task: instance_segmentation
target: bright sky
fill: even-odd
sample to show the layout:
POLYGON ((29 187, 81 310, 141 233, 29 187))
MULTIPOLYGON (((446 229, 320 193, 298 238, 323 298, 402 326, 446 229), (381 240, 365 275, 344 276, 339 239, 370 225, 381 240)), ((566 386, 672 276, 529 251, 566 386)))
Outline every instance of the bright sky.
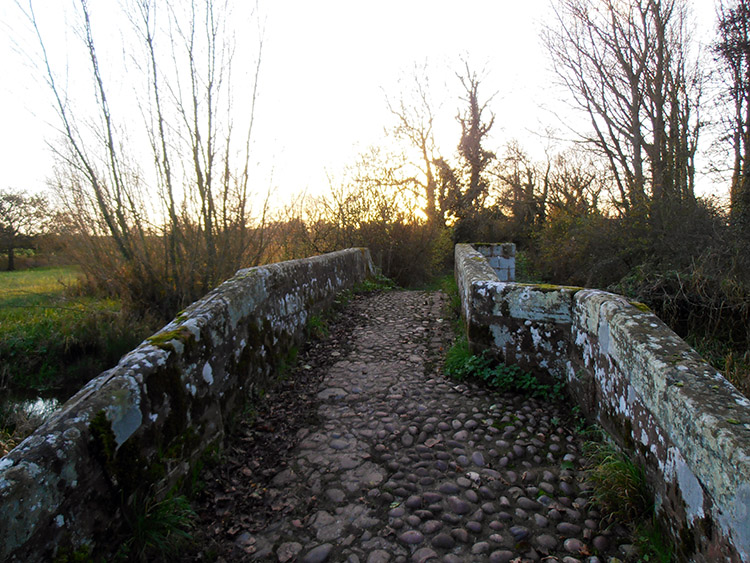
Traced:
MULTIPOLYGON (((384 127, 393 123, 384 98, 399 98, 399 78, 407 78, 415 64, 428 64, 435 103, 441 106, 438 141, 444 154, 453 155, 460 131, 454 119, 457 112, 459 85, 455 75, 464 57, 476 70, 485 70, 480 95, 497 93, 490 107, 497 116, 491 149, 514 137, 522 140, 522 145, 535 145, 545 126, 558 126, 552 108, 563 111, 552 86, 553 78, 538 33, 550 10, 550 0, 450 0, 380 0, 376 2, 345 0, 259 0, 260 12, 265 21, 265 37, 255 129, 254 176, 257 193, 274 186, 279 203, 304 190, 314 193, 326 190, 328 173, 337 176, 367 145, 382 142, 384 127)), ((17 50, 29 50, 34 40, 12 0, 0 2, 0 113, 4 133, 0 137, 0 188, 12 187, 43 191, 52 161, 46 143, 54 140, 56 123, 51 96, 35 68, 17 50)), ((71 0, 34 0, 35 9, 57 47, 56 57, 66 50, 65 40, 75 40, 66 30, 61 8, 71 0)), ((696 0, 696 18, 707 28, 713 24, 714 0, 696 0)), ((117 0, 96 0, 96 6, 117 0)))

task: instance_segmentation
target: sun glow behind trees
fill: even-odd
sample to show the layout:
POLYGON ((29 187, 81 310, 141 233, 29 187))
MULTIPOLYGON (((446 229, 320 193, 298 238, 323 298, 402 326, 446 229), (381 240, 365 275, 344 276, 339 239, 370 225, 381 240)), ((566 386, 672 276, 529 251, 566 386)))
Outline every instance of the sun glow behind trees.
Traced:
MULTIPOLYGON (((306 189, 317 194, 327 189, 327 174, 337 175, 369 146, 383 142, 383 128, 391 123, 384 94, 397 95, 400 80, 418 64, 429 63, 437 108, 441 114, 436 125, 436 137, 443 153, 454 151, 461 131, 454 119, 457 109, 455 99, 460 87, 454 73, 465 55, 477 68, 488 67, 487 92, 499 91, 495 101, 498 124, 496 135, 518 136, 541 129, 538 106, 550 103, 544 88, 546 60, 538 42, 538 26, 547 8, 546 0, 536 0, 523 4, 500 2, 381 2, 374 4, 341 1, 311 2, 285 0, 258 2, 265 41, 252 169, 254 184, 261 193, 271 186, 277 188, 278 201, 306 189)), ((22 137, 4 141, 1 150, 14 170, 5 181, 12 185, 32 183, 39 190, 51 171, 44 140, 54 141, 54 116, 49 111, 50 97, 42 82, 32 34, 10 1, 1 6, 6 41, 15 40, 23 56, 8 50, 8 57, 0 57, 4 77, 14 77, 2 85, 1 93, 7 126, 22 137)), ((74 57, 79 41, 72 30, 71 2, 34 0, 43 29, 51 38, 53 55, 63 66, 68 65, 67 79, 70 86, 88 88, 91 80, 77 78, 81 63, 74 57)), ((90 5, 97 24, 101 57, 120 66, 123 57, 120 41, 127 32, 127 22, 115 17, 116 9, 97 2, 90 5)), ((238 48, 238 69, 251 70, 253 58, 238 48)), ((128 76, 119 76, 123 96, 132 99, 134 87, 128 76)), ((249 32, 237 34, 238 40, 248 40, 249 32)), ((250 3, 233 3, 235 11, 250 3)), ((131 119, 142 119, 136 110, 131 119)))
MULTIPOLYGON (((496 123, 487 137, 486 148, 499 152, 511 141, 518 140, 524 151, 535 160, 542 160, 572 138, 568 127, 587 119, 561 101, 566 94, 556 87, 551 62, 538 36, 543 23, 551 20, 551 5, 544 0, 537 0, 521 5, 493 2, 473 2, 460 6, 447 2, 380 3, 376 6, 340 1, 318 3, 283 1, 258 3, 259 22, 238 14, 251 8, 232 4, 242 24, 233 38, 240 43, 235 51, 236 73, 252 74, 255 47, 248 44, 259 26, 265 42, 249 172, 251 188, 260 201, 271 187, 273 204, 284 205, 302 191, 315 195, 327 192, 331 177, 335 183, 369 146, 385 146, 397 153, 406 153, 412 163, 419 157, 408 144, 395 142, 392 132, 396 122, 385 100, 406 93, 415 68, 425 66, 434 118, 433 131, 437 155, 454 155, 462 132, 455 116, 460 109, 461 85, 456 73, 467 59, 481 75, 483 95, 493 96, 489 109, 496 115, 496 123)), ((93 85, 85 73, 86 57, 75 31, 74 2, 35 0, 44 32, 50 36, 57 68, 65 68, 64 79, 73 103, 93 85)), ((107 70, 135 66, 121 46, 135 40, 127 24, 111 5, 91 4, 98 50, 107 70)), ((144 86, 133 79, 134 73, 118 71, 107 78, 110 94, 133 123, 145 119, 137 104, 144 99, 144 86)), ((136 149, 135 163, 146 187, 155 184, 148 172, 152 159, 148 139, 134 135, 123 139, 136 149)), ((52 176, 49 167, 34 154, 33 165, 27 156, 9 159, 26 183, 34 171, 42 178, 52 176)), ((28 34, 16 20, 10 35, 37 66, 27 66, 27 73, 41 70, 28 34)), ((697 22, 706 30, 715 19, 711 0, 693 2, 697 22)), ((49 94, 40 82, 30 98, 38 112, 48 112, 49 94)), ((248 107, 248 88, 240 88, 233 107, 238 114, 248 107)), ((14 18, 5 4, 3 18, 10 26, 14 18)), ((47 114, 44 119, 53 124, 55 115, 47 114)), ((15 145, 2 153, 14 154, 15 145)), ((46 136, 53 143, 56 134, 46 136)))

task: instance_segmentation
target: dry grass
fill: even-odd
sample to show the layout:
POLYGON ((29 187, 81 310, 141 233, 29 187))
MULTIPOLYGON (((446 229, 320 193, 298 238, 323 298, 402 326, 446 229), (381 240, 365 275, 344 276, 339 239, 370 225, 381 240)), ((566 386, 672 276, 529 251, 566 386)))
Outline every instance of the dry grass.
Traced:
POLYGON ((589 459, 588 478, 594 486, 593 500, 615 521, 630 524, 637 523, 653 510, 653 506, 642 469, 637 466, 608 443, 602 442, 587 442, 585 449, 585 455, 589 459))

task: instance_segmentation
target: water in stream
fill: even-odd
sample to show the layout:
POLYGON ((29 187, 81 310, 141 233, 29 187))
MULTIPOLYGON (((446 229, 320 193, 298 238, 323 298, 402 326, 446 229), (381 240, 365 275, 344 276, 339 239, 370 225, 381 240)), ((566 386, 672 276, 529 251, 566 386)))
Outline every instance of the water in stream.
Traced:
POLYGON ((70 390, 43 393, 35 392, 22 392, 6 390, 0 393, 0 455, 5 455, 7 449, 30 434, 60 408, 65 401, 76 391, 70 390))
POLYGON ((4 403, 0 410, 4 411, 11 410, 30 419, 39 420, 40 425, 63 404, 61 400, 55 397, 45 397, 35 396, 30 398, 11 395, 4 403))

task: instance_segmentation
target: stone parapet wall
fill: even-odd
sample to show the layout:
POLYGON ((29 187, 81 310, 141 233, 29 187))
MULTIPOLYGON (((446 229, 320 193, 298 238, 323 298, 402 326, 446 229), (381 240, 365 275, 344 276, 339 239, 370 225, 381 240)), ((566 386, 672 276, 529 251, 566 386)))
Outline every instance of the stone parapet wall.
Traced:
POLYGON ((206 450, 220 442, 230 419, 265 387, 273 376, 287 363, 302 340, 309 317, 332 303, 336 293, 366 279, 374 273, 368 249, 352 249, 315 257, 242 270, 181 313, 178 317, 119 361, 118 365, 89 382, 37 431, 0 460, 0 561, 49 561, 63 552, 84 552, 111 541, 113 530, 128 508, 147 498, 158 497, 183 480, 206 450))
POLYGON ((515 260, 516 248, 515 244, 511 243, 494 244, 490 243, 481 243, 473 245, 474 249, 484 256, 488 263, 495 273, 499 281, 506 282, 515 280, 515 260))
POLYGON ((469 340, 474 350, 490 350, 506 361, 536 372, 544 370, 566 382, 570 394, 589 418, 598 422, 630 456, 644 467, 657 504, 657 514, 674 540, 679 561, 750 561, 750 402, 643 305, 630 303, 624 297, 597 290, 555 286, 502 283, 479 263, 484 256, 468 245, 456 245, 456 274, 461 293, 469 340))

